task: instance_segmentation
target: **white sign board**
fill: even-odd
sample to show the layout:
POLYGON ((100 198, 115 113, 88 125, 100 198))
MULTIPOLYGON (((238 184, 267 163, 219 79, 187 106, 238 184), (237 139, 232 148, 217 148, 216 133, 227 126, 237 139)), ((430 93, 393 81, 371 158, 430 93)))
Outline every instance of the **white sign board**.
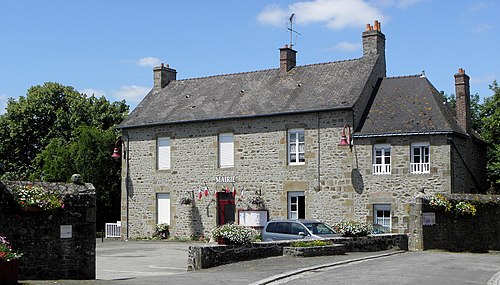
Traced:
POLYGON ((239 213, 239 218, 238 220, 240 225, 248 226, 253 227, 264 227, 268 220, 268 214, 267 210, 240 210, 239 213))
POLYGON ((435 212, 424 212, 422 213, 423 221, 423 225, 426 226, 431 226, 436 224, 435 212))
POLYGON ((60 237, 61 239, 72 238, 72 225, 61 225, 60 228, 60 237))

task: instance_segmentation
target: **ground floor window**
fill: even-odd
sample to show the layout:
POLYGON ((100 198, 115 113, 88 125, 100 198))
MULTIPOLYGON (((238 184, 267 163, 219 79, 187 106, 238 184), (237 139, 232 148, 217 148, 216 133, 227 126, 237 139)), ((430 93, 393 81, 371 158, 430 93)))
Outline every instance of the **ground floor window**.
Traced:
POLYGON ((157 224, 163 224, 165 223, 170 225, 170 193, 158 193, 157 196, 157 224))
POLYGON ((374 224, 378 224, 382 226, 386 227, 391 230, 391 205, 389 204, 375 204, 373 208, 374 208, 374 224))
POLYGON ((291 219, 305 219, 305 195, 303 191, 291 191, 293 192, 288 192, 288 218, 291 219))

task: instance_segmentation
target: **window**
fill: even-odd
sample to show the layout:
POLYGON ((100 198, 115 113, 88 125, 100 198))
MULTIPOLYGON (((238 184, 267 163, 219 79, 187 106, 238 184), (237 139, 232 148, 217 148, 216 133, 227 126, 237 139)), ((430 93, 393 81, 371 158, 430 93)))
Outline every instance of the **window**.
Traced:
POLYGON ((288 218, 291 219, 304 219, 305 217, 305 196, 303 191, 295 191, 291 192, 288 192, 288 218))
POLYGON ((157 196, 157 224, 160 224, 165 223, 170 225, 170 194, 168 193, 158 193, 157 196))
POLYGON ((165 170, 170 169, 171 165, 170 164, 170 138, 168 137, 159 137, 157 140, 157 169, 160 170, 165 170))
POLYGON ((219 134, 219 167, 222 168, 227 168, 234 167, 234 137, 232 133, 223 133, 219 134))
POLYGON ((290 165, 305 164, 305 151, 304 146, 305 148, 304 129, 293 129, 288 131, 288 157, 290 165))
POLYGON ((377 224, 387 228, 387 229, 391 229, 391 208, 390 204, 376 204, 372 207, 374 207, 374 224, 377 224))
POLYGON ((391 145, 389 144, 378 144, 373 146, 373 173, 374 175, 383 174, 390 174, 391 172, 391 145))
POLYGON ((411 148, 411 154, 410 173, 417 174, 430 173, 430 147, 428 142, 426 143, 412 143, 411 148))

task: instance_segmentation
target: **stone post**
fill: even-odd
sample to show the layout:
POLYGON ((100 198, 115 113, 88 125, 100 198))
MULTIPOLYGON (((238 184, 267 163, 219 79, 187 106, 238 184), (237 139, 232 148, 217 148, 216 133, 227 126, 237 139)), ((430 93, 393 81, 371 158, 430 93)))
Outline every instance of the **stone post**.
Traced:
POLYGON ((419 196, 422 195, 419 193, 415 199, 415 203, 410 203, 410 210, 409 233, 409 250, 419 251, 424 250, 423 235, 423 229, 422 208, 423 198, 419 196))

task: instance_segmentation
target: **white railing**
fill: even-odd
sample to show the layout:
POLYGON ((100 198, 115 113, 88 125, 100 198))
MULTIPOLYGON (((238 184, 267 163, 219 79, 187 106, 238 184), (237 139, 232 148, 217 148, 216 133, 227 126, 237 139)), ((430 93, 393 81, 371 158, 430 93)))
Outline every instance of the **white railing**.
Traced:
POLYGON ((376 175, 391 174, 391 168, 390 164, 374 164, 373 167, 373 174, 376 175))
POLYGON ((410 163, 410 173, 415 174, 419 174, 430 173, 430 163, 410 163))
POLYGON ((105 237, 108 238, 120 238, 121 236, 121 221, 117 221, 116 223, 106 223, 105 226, 105 237))

